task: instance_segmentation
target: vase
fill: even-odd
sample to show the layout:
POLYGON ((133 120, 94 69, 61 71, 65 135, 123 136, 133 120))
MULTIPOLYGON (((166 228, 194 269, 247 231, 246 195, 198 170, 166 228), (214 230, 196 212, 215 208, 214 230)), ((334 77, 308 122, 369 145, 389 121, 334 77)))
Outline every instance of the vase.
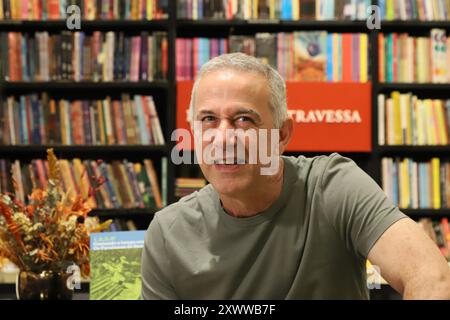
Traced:
POLYGON ((20 271, 16 280, 16 291, 17 299, 22 300, 71 300, 73 296, 73 290, 68 287, 67 282, 68 279, 71 274, 63 272, 43 271, 39 273, 28 271, 20 271))

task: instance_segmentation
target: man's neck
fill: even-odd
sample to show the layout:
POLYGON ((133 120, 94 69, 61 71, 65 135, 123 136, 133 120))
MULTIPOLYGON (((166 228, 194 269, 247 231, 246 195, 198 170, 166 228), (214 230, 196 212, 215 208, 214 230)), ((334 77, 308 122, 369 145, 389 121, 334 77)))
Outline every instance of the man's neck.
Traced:
POLYGON ((280 167, 277 173, 271 176, 267 176, 267 181, 260 183, 252 189, 250 193, 242 194, 238 197, 224 195, 220 195, 220 200, 225 211, 229 214, 236 217, 248 217, 256 215, 267 209, 277 200, 281 193, 283 185, 284 161, 280 160, 280 167), (274 186, 271 188, 267 188, 267 186, 274 186))

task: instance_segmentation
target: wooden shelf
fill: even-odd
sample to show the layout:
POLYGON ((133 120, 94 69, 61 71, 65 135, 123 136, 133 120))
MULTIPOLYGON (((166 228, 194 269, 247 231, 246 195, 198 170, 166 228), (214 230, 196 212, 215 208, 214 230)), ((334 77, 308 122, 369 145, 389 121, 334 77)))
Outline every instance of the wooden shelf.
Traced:
MULTIPOLYGON (((165 19, 163 20, 81 20, 81 31, 103 30, 128 31, 167 30, 169 26, 169 21, 165 19)), ((0 20, 0 31, 8 31, 12 30, 31 31, 54 30, 62 31, 67 30, 66 20, 31 21, 19 20, 0 20)))
POLYGON ((393 21, 381 21, 381 28, 380 32, 396 32, 401 31, 414 32, 418 31, 423 32, 421 31, 429 32, 429 29, 438 28, 450 30, 450 21, 424 21, 414 20, 406 21, 397 20, 393 21))
POLYGON ((400 211, 401 211, 407 215, 412 218, 443 218, 445 217, 450 218, 450 208, 440 209, 401 209, 400 207, 400 211))
POLYGON ((138 218, 145 218, 152 219, 154 215, 159 209, 151 208, 135 208, 129 209, 122 208, 118 209, 93 209, 89 214, 89 216, 97 216, 100 218, 131 218, 129 219, 138 218))
POLYGON ((4 81, 0 83, 0 88, 10 91, 11 90, 21 90, 19 91, 28 90, 42 91, 49 90, 90 90, 88 89, 97 90, 122 90, 145 89, 153 90, 156 89, 160 89, 167 90, 168 86, 168 81, 161 81, 143 82, 145 81, 133 82, 118 81, 110 82, 101 82, 83 81, 79 82, 71 81, 58 81, 44 82, 36 81, 28 82, 24 81, 16 82, 8 82, 4 81))
POLYGON ((450 145, 446 145, 444 146, 378 146, 377 151, 380 155, 387 156, 387 155, 392 156, 396 156, 396 155, 400 156, 405 155, 409 156, 414 155, 418 155, 422 156, 425 155, 429 156, 438 155, 445 155, 450 156, 450 145))
POLYGON ((450 84, 427 83, 423 84, 419 83, 380 83, 378 84, 374 84, 374 90, 381 92, 391 91, 395 90, 403 92, 431 91, 434 92, 444 92, 450 94, 450 84))
POLYGON ((211 19, 198 20, 178 19, 175 26, 181 31, 185 31, 187 29, 205 31, 204 27, 217 29, 219 28, 226 29, 233 28, 252 29, 261 31, 264 30, 276 30, 280 31, 287 30, 324 30, 354 32, 366 32, 370 31, 367 27, 365 21, 326 21, 304 20, 293 21, 289 20, 263 20, 259 19, 251 20, 227 20, 211 19))
MULTIPOLYGON (((270 25, 282 27, 307 28, 321 29, 342 28, 368 31, 365 21, 337 20, 324 21, 306 20, 269 20, 257 19, 248 21, 244 20, 234 20, 210 19, 199 20, 177 19, 176 26, 181 28, 186 27, 195 27, 204 25, 213 26, 236 27, 251 25, 255 25, 259 27, 264 27, 270 25)), ((161 20, 81 20, 82 30, 123 30, 136 29, 144 31, 149 29, 156 30, 165 30, 169 28, 169 22, 166 18, 161 20)), ((450 21, 403 21, 398 20, 394 21, 381 21, 381 32, 407 31, 421 31, 425 29, 438 28, 450 29, 450 21)), ((0 30, 9 30, 13 29, 45 30, 53 29, 62 30, 67 29, 66 20, 49 20, 45 21, 23 20, 0 20, 0 30)))
POLYGON ((97 157, 104 158, 119 157, 123 158, 131 156, 140 156, 142 157, 152 155, 164 155, 167 153, 168 147, 164 145, 159 146, 147 145, 116 145, 110 146, 88 145, 66 146, 54 144, 56 145, 0 145, 0 153, 2 158, 16 158, 25 157, 29 158, 34 156, 35 158, 44 157, 46 156, 46 150, 49 148, 54 148, 55 154, 59 157, 78 157, 82 158, 97 157))

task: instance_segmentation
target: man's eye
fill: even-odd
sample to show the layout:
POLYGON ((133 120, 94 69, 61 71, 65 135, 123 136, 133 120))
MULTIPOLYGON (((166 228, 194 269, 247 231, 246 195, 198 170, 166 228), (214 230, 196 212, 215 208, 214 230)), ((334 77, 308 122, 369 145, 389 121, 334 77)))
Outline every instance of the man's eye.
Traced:
POLYGON ((211 122, 215 120, 215 117, 211 116, 206 116, 202 118, 201 121, 204 122, 211 122))
POLYGON ((236 121, 241 122, 245 122, 243 123, 249 122, 253 123, 253 119, 247 116, 241 116, 237 118, 236 121))

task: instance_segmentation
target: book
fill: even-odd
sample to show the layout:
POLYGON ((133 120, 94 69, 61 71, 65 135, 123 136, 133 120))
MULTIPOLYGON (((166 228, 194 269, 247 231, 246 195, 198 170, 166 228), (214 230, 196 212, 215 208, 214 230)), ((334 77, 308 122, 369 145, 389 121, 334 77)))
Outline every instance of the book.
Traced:
POLYGON ((114 232, 92 233, 90 236, 90 268, 91 272, 90 285, 90 300, 136 300, 140 298, 141 288, 141 260, 142 250, 144 246, 145 231, 123 231, 121 232, 114 232))
POLYGON ((433 196, 432 201, 432 208, 435 209, 439 209, 441 208, 440 183, 440 159, 438 158, 432 158, 431 162, 432 172, 432 192, 433 196))
POLYGON ((326 32, 298 32, 294 35, 295 47, 295 59, 297 76, 299 81, 326 81, 326 32))
POLYGON ((316 7, 322 7, 320 1, 310 0, 303 0, 301 1, 300 2, 300 19, 311 19, 311 20, 316 18, 316 14, 320 15, 320 11, 318 9, 316 13, 316 7))
POLYGON ((276 49, 276 37, 274 34, 266 33, 257 33, 255 37, 255 56, 260 59, 264 63, 270 65, 276 69, 277 64, 276 55, 277 54, 276 49))
POLYGON ((163 204, 162 201, 161 192, 159 186, 159 184, 156 172, 154 168, 153 163, 150 159, 146 159, 143 161, 147 175, 151 184, 152 192, 154 196, 155 201, 157 208, 162 208, 163 204))
POLYGON ((202 178, 177 178, 175 184, 176 188, 175 189, 175 196, 180 198, 188 195, 202 188, 206 185, 206 180, 202 178))
POLYGON ((435 28, 431 30, 430 38, 431 44, 431 54, 432 58, 431 61, 432 83, 443 83, 447 82, 447 52, 447 43, 446 30, 435 28))

